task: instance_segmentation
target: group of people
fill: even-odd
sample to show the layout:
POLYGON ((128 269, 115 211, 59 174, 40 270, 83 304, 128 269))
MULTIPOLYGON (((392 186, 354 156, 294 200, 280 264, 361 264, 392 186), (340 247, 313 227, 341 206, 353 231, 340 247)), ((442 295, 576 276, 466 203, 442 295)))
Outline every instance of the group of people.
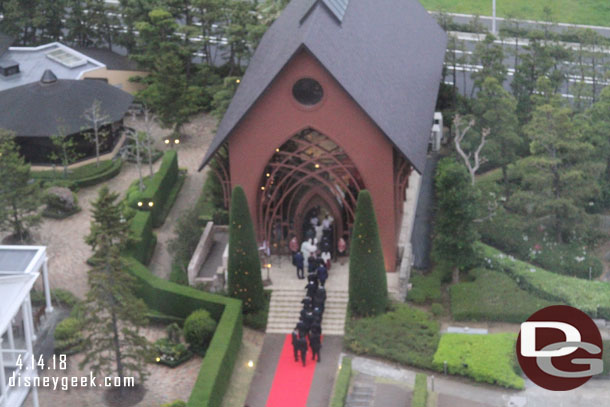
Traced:
POLYGON ((292 340, 295 362, 299 362, 299 354, 303 365, 306 366, 307 352, 311 347, 312 359, 320 363, 320 352, 322 345, 321 341, 322 329, 321 325, 325 306, 326 296, 326 291, 324 285, 320 279, 318 273, 308 273, 308 282, 306 288, 306 295, 301 302, 303 307, 300 313, 299 321, 296 325, 292 333, 292 340))

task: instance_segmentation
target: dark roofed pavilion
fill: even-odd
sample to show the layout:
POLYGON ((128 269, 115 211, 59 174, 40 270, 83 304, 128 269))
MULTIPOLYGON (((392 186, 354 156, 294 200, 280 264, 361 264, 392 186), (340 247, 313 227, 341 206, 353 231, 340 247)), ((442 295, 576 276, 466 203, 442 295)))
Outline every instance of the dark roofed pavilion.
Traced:
POLYGON ((332 215, 336 221, 334 241, 351 229, 358 190, 366 188, 371 191, 379 224, 387 271, 394 271, 397 239, 401 224, 403 203, 411 169, 421 171, 424 165, 445 53, 446 35, 416 0, 385 0, 375 1, 337 0, 293 0, 264 36, 217 131, 216 135, 202 163, 202 167, 216 156, 228 203, 230 187, 238 185, 244 186, 260 240, 280 249, 293 232, 301 241, 310 215, 321 210, 332 215))
POLYGON ((92 151, 89 143, 84 142, 82 134, 92 129, 92 123, 85 118, 85 111, 90 108, 96 100, 100 102, 102 113, 110 117, 105 129, 112 135, 107 142, 106 149, 113 145, 124 116, 133 100, 133 96, 119 89, 100 81, 71 80, 59 79, 48 69, 39 81, 0 92, 0 128, 11 131, 16 135, 16 139, 28 161, 35 163, 48 163, 48 154, 52 148, 49 138, 61 131, 76 138, 83 153, 89 156, 92 151))

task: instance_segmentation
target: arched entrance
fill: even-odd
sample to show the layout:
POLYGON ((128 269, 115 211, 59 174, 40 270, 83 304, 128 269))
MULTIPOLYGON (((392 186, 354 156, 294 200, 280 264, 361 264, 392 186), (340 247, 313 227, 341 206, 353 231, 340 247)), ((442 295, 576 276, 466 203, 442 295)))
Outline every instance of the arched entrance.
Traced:
POLYGON ((338 238, 350 232, 354 219, 356 202, 358 193, 364 186, 358 170, 345 151, 328 137, 313 129, 309 128, 300 132, 276 149, 261 178, 257 203, 257 212, 259 228, 259 240, 268 242, 273 253, 279 254, 287 252, 287 243, 294 234, 299 241, 303 240, 311 217, 316 216, 321 222, 326 215, 333 216, 332 241, 334 247, 338 238))

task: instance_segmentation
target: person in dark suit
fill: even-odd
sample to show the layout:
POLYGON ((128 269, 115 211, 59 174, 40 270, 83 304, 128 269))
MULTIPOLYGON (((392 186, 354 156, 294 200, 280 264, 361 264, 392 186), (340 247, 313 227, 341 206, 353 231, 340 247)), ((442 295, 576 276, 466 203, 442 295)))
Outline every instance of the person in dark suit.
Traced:
POLYGON ((323 314, 324 310, 326 297, 326 291, 324 287, 319 287, 319 288, 314 295, 312 302, 313 307, 316 308, 316 307, 320 309, 323 314))
POLYGON ((315 272, 316 269, 318 264, 317 262, 317 258, 316 258, 314 253, 312 252, 308 258, 308 273, 312 273, 315 272))
POLYGON ((292 332, 292 343, 294 356, 295 362, 298 362, 299 354, 298 334, 298 329, 295 327, 292 332))
POLYGON ((302 362, 303 366, 306 366, 306 358, 308 346, 307 340, 304 336, 300 336, 298 340, 298 344, 302 362))
POLYGON ((306 295, 313 298, 317 290, 317 286, 313 281, 309 281, 305 288, 307 289, 307 293, 306 295))
POLYGON ((304 258, 303 254, 299 251, 297 252, 296 252, 293 258, 293 261, 296 268, 297 278, 300 279, 304 279, 304 258))
POLYGON ((302 319, 300 319, 296 326, 296 330, 297 329, 299 333, 299 337, 304 337, 307 335, 308 331, 308 329, 306 329, 306 327, 302 319))
POLYGON ((306 295, 301 302, 303 304, 303 308, 308 309, 312 309, 313 305, 313 302, 311 297, 307 297, 306 295))
POLYGON ((316 360, 316 356, 317 356, 317 360, 318 364, 321 360, 320 359, 321 339, 321 338, 320 334, 316 333, 312 333, 310 336, 310 345, 312 353, 312 360, 316 360))
POLYGON ((320 264, 317 269, 317 275, 319 282, 323 288, 328 277, 328 271, 326 267, 323 263, 320 263, 320 264))

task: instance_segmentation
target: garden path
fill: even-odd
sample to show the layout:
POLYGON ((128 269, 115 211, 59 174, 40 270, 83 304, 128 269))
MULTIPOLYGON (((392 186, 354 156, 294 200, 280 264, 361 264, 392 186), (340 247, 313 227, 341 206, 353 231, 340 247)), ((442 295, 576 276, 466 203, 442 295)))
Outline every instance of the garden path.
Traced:
MULTIPOLYGON (((84 298, 88 289, 86 259, 91 256, 91 251, 84 241, 84 237, 89 233, 91 217, 91 203, 97 196, 100 185, 81 189, 77 194, 82 211, 64 220, 44 219, 40 227, 36 232, 36 243, 48 246, 50 281, 51 287, 68 289, 80 298, 84 298)), ((200 163, 211 140, 216 121, 208 115, 195 116, 184 128, 186 135, 179 148, 179 165, 188 169, 189 175, 175 206, 170 213, 170 217, 158 232, 159 244, 156 251, 156 270, 170 270, 165 266, 171 262, 166 249, 167 240, 171 239, 175 218, 199 196, 202 186, 203 173, 197 173, 196 170, 200 163)), ((112 191, 119 192, 122 196, 133 181, 139 177, 135 164, 125 163, 120 174, 104 183, 112 191)), ((169 131, 153 125, 152 134, 158 141, 158 148, 162 150, 166 149, 161 140, 169 131)), ((126 124, 137 129, 143 127, 142 120, 127 118, 126 124)), ((155 172, 160 164, 160 160, 154 166, 155 172)), ((148 173, 147 169, 143 168, 144 175, 148 173)))

